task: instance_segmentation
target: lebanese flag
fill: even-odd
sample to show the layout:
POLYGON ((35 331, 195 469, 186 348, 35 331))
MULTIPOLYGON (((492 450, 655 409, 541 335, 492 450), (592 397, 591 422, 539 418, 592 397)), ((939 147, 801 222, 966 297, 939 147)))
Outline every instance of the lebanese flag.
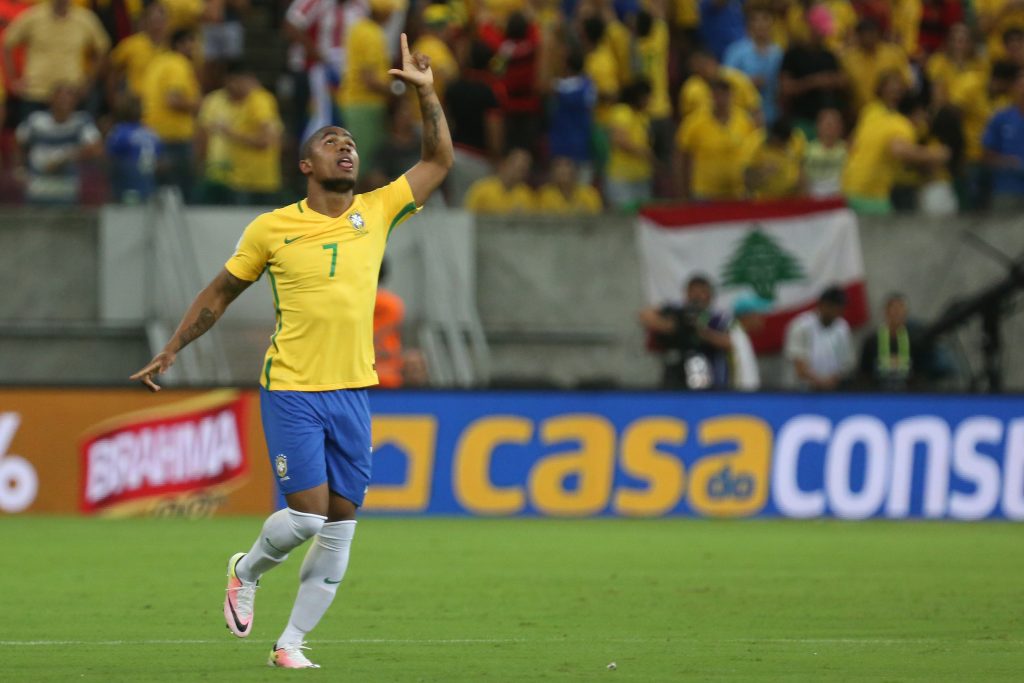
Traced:
POLYGON ((680 304, 685 282, 696 273, 707 275, 716 286, 715 309, 731 311, 734 300, 743 295, 754 294, 774 302, 764 331, 751 339, 759 353, 775 353, 782 349, 785 327, 793 317, 814 307, 821 292, 831 284, 844 287, 849 302, 844 316, 853 328, 869 320, 863 264, 856 216, 841 199, 823 200, 783 200, 752 203, 744 202, 651 207, 643 210, 637 220, 637 239, 646 274, 646 294, 650 305, 680 304))

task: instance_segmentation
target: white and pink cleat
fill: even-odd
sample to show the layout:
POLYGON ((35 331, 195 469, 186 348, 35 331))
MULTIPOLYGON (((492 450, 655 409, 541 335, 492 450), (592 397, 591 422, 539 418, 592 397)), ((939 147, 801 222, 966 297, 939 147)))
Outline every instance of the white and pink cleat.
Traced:
POLYGON ((254 613, 254 602, 255 594, 258 584, 245 582, 238 578, 236 571, 236 565, 246 553, 237 553, 231 557, 228 563, 228 577, 224 608, 224 614, 227 627, 232 634, 240 638, 245 638, 251 633, 254 613))
POLYGON ((279 646, 275 644, 268 660, 268 666, 282 668, 296 669, 309 668, 320 668, 320 666, 310 661, 302 651, 309 649, 302 643, 298 644, 279 646))

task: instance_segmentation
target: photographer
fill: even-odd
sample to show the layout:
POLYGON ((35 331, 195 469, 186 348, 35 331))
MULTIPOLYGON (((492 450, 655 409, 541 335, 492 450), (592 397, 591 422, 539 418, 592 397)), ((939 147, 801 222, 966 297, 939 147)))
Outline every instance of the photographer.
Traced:
POLYGON ((683 306, 666 305, 660 308, 646 308, 639 313, 640 323, 648 333, 648 349, 661 353, 664 366, 662 387, 672 389, 696 390, 729 387, 729 353, 732 347, 729 333, 730 321, 728 315, 712 310, 713 288, 709 279, 702 275, 694 275, 686 284, 683 306))

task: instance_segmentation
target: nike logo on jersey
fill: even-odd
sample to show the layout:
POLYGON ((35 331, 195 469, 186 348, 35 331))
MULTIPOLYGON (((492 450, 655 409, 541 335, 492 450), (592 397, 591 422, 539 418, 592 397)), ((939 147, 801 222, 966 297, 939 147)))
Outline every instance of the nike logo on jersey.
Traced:
POLYGON ((330 584, 338 584, 342 581, 340 579, 336 581, 325 578, 323 583, 330 584))
POLYGON ((306 235, 300 235, 300 236, 292 238, 286 238, 285 237, 284 242, 286 245, 298 240, 305 236, 306 235))

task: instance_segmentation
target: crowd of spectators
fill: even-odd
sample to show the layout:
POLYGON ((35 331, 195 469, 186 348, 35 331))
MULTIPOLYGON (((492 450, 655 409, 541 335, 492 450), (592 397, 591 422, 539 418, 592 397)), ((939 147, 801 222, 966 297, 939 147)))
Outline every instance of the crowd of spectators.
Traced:
POLYGON ((176 185, 189 201, 224 203, 272 202, 283 197, 282 151, 292 151, 311 128, 334 121, 354 132, 362 159, 364 188, 394 174, 417 147, 418 110, 388 75, 400 30, 410 32, 414 50, 429 55, 459 153, 442 200, 483 213, 594 213, 606 208, 629 210, 652 200, 702 201, 841 196, 864 214, 917 209, 933 214, 1024 204, 1024 4, 1019 0, 522 0, 298 0, 278 9, 289 49, 269 92, 244 61, 246 0, 46 0, 36 3, 2 2, 6 126, 15 149, 4 155, 29 201, 79 201, 83 168, 108 167, 114 200, 142 200, 159 184, 176 185))

